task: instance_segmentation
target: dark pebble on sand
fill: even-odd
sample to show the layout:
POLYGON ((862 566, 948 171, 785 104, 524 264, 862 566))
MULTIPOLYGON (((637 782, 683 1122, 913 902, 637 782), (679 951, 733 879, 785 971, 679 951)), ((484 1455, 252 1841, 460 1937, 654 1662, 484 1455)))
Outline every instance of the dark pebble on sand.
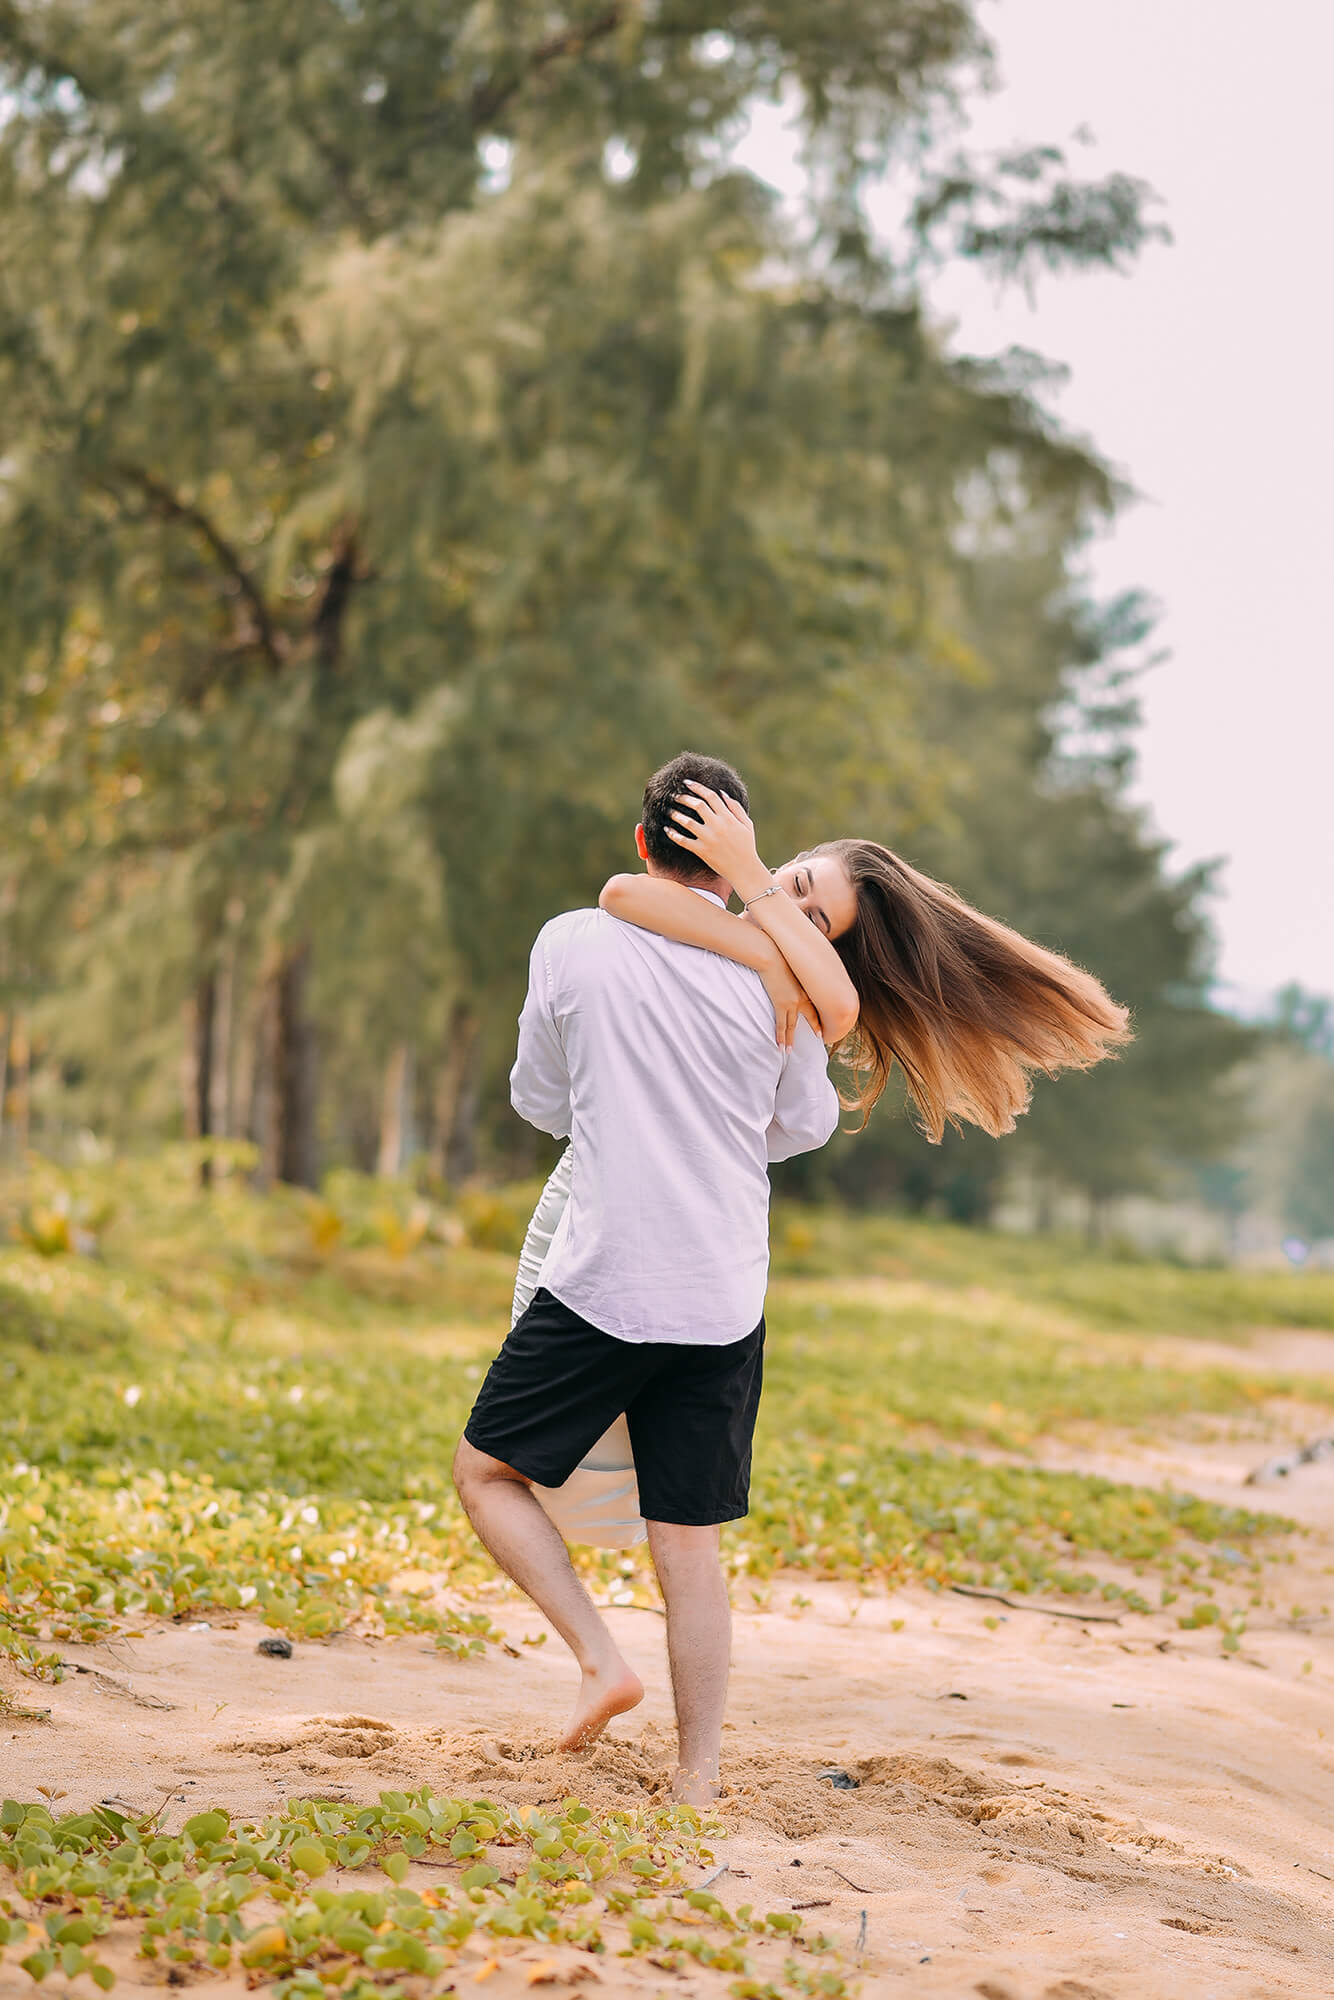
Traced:
POLYGON ((830 1784, 834 1789, 845 1790, 858 1788, 860 1782, 844 1770, 837 1768, 822 1769, 817 1775, 819 1779, 830 1784))
POLYGON ((291 1659, 293 1650, 291 1641, 280 1635, 263 1638, 258 1644, 256 1650, 262 1655, 273 1658, 291 1659))

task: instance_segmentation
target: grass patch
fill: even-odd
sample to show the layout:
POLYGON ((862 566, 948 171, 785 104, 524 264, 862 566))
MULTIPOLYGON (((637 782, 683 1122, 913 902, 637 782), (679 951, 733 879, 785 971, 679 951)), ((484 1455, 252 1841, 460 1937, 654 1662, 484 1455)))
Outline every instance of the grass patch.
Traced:
POLYGON ((1247 1376, 1239 1367, 1171 1368, 1155 1364, 1152 1349, 1127 1353, 1125 1343, 1016 1302, 916 1289, 901 1299, 875 1295, 848 1299, 814 1281, 776 1285, 767 1319, 775 1335, 767 1373, 770 1421, 828 1442, 873 1447, 887 1426, 926 1428, 944 1437, 1022 1450, 1041 1437, 1090 1422, 1137 1427, 1189 1415, 1244 1412, 1276 1394, 1297 1393, 1314 1400, 1334 1400, 1334 1385, 1317 1379, 1247 1376))
MULTIPOLYGON (((379 1630, 430 1632, 447 1651, 471 1651, 495 1636, 489 1621, 454 1596, 492 1574, 453 1497, 449 1461, 479 1379, 505 1328, 513 1258, 475 1245, 447 1211, 403 1216, 410 1191, 382 1224, 364 1187, 335 1211, 287 1193, 260 1200, 232 1178, 202 1198, 185 1155, 115 1170, 116 1218, 98 1259, 0 1250, 0 1363, 0 1644, 31 1672, 58 1675, 58 1646, 146 1616, 185 1618, 215 1607, 254 1611, 272 1625, 314 1638, 360 1620, 379 1630)), ((1072 1592, 1109 1591, 1147 1609, 1135 1580, 1106 1581, 1109 1560, 1155 1576, 1162 1588, 1235 1575, 1288 1525, 1274 1517, 1069 1473, 983 1462, 960 1447, 984 1443, 1018 1452, 1042 1435, 1087 1422, 1145 1425, 1194 1413, 1244 1411, 1285 1385, 1224 1369, 1153 1368, 1054 1291, 1060 1268, 1043 1245, 1032 1277, 1012 1266, 1006 1293, 959 1276, 959 1258, 982 1259, 995 1237, 959 1245, 968 1232, 822 1217, 833 1237, 783 1254, 783 1262, 838 1253, 839 1277, 788 1276, 773 1287, 768 1365, 750 1518, 726 1534, 733 1571, 758 1583, 780 1570, 890 1585, 915 1577, 1072 1592), (850 1287, 845 1272, 875 1271, 889 1241, 916 1249, 912 1283, 850 1287)), ((644 1560, 589 1550, 578 1558, 595 1583, 641 1598, 650 1587, 644 1560)), ((521 1202, 512 1195, 479 1225, 492 1235, 521 1202)), ((1210 1285, 1221 1274, 1167 1271, 1171 1285, 1210 1285)), ((75 1199, 107 1202, 93 1174, 75 1199)))
POLYGON ((773 1275, 834 1279, 870 1275, 954 1289, 985 1287, 1002 1305, 1010 1299, 1060 1308, 1092 1329, 1234 1338, 1260 1326, 1334 1330, 1334 1271, 1251 1271, 1183 1266, 1122 1252, 1118 1256, 1092 1250, 1077 1239, 1028 1236, 890 1216, 866 1216, 780 1203, 775 1210, 773 1275))
MULTIPOLYGON (((672 1972, 703 1966, 734 1976, 733 1995, 822 1994, 838 2000, 847 1987, 826 1956, 834 1946, 791 1912, 728 1911, 712 1893, 687 1887, 685 1870, 713 1861, 707 1841, 721 1830, 686 1807, 595 1814, 571 1798, 546 1813, 512 1811, 496 1801, 441 1798, 424 1788, 412 1794, 383 1792, 376 1807, 298 1800, 263 1821, 234 1821, 220 1809, 195 1812, 177 1835, 109 1806, 58 1819, 46 1805, 5 1801, 0 1810, 0 1869, 12 1876, 12 1895, 0 1898, 0 1951, 35 1981, 84 1975, 105 1992, 117 1983, 102 1943, 120 1925, 170 1984, 227 1971, 287 1995, 397 1996, 443 1980, 469 1949, 474 1980, 497 1969, 489 1948, 505 1941, 639 1957, 672 1972), (432 1864, 430 1885, 419 1891, 405 1880, 419 1858, 432 1864)), ((544 1959, 528 1967, 530 1982, 554 1978, 556 1965, 544 1959)))
POLYGON ((63 1277, 43 1265, 32 1270, 28 1284, 0 1280, 0 1349, 25 1347, 42 1352, 105 1354, 126 1347, 130 1331, 128 1323, 110 1300, 98 1296, 95 1291, 71 1288, 59 1281, 63 1277))

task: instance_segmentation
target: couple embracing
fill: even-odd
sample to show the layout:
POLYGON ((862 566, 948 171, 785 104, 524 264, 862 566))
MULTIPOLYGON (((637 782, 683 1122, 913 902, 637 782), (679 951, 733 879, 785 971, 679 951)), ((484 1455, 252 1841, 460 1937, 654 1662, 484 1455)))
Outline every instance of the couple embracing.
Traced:
POLYGON ((828 842, 772 873, 759 861, 744 782, 720 760, 685 752, 649 779, 635 841, 647 874, 614 877, 594 910, 573 911, 546 924, 534 946, 510 1092, 517 1112, 539 1129, 570 1142, 539 1204, 521 1262, 515 1321, 481 1388, 455 1459, 455 1483, 472 1523, 494 1559, 544 1613, 576 1656, 582 1680, 563 1748, 583 1748, 644 1692, 570 1563, 565 1539, 623 1545, 646 1535, 664 1600, 679 1746, 673 1796, 700 1807, 716 1797, 730 1650, 730 1607, 719 1554, 719 1526, 745 1515, 763 1362, 770 1162, 823 1146, 836 1128, 840 1103, 825 1067, 836 1044, 867 1112, 898 1062, 928 1138, 939 1139, 946 1120, 967 1120, 999 1135, 1027 1104, 1029 1072, 1089 1066, 1127 1038, 1126 1017, 1091 976, 981 914, 870 840, 828 842))

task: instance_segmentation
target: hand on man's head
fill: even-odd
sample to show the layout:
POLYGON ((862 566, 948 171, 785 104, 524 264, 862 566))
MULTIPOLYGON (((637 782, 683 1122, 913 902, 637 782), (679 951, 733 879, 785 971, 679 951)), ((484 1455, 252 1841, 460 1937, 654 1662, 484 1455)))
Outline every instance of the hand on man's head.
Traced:
POLYGON ((673 816, 682 810, 677 799, 692 781, 735 800, 748 812, 750 798, 744 782, 735 770, 720 759, 689 751, 679 754, 653 774, 645 787, 641 823, 636 829, 636 846, 650 871, 699 887, 713 887, 720 879, 713 867, 671 837, 677 823, 673 816))

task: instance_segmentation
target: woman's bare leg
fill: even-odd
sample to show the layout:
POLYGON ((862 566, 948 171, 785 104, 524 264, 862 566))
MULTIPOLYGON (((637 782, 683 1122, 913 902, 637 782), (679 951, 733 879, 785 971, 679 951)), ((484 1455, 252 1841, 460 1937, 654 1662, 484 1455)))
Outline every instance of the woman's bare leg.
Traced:
POLYGON ((704 1808, 715 1800, 719 1791, 721 1732, 730 1664, 731 1610, 719 1557, 718 1528, 673 1525, 648 1521, 648 1540, 667 1610, 668 1651, 678 1730, 678 1762, 672 1795, 681 1802, 704 1808))
POLYGON ((464 1439, 459 1444, 453 1467, 456 1489, 472 1524, 495 1561, 547 1617, 570 1648, 581 1669, 581 1687, 571 1724, 561 1741, 562 1749, 578 1749, 594 1741, 613 1717, 633 1707, 643 1699, 644 1687, 618 1650, 595 1606, 573 1572, 565 1545, 531 1491, 530 1484, 511 1467, 477 1450, 464 1439))

